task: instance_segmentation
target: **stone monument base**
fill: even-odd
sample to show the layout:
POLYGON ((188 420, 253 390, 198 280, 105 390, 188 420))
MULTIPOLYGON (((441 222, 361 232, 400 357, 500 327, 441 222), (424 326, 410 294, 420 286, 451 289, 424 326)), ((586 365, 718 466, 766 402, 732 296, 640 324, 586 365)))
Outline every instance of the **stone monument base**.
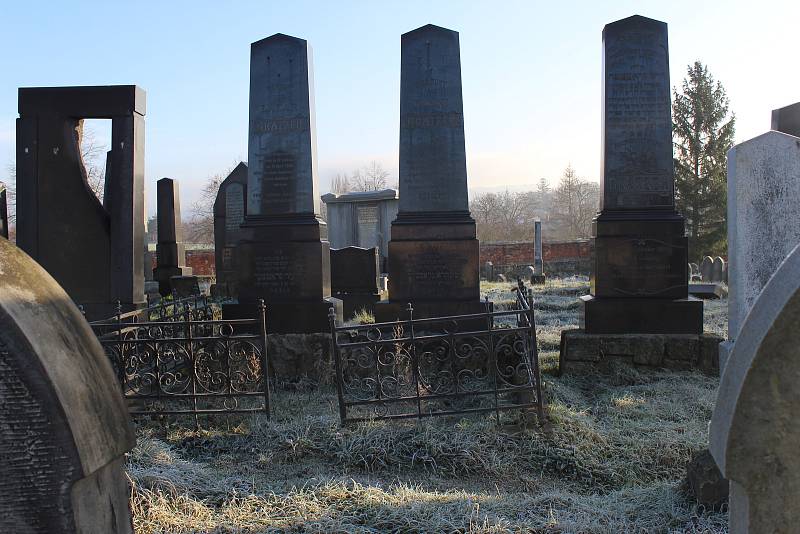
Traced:
POLYGON ((327 238, 327 226, 313 214, 262 217, 258 216, 248 216, 240 228, 246 237, 238 243, 238 307, 230 305, 223 308, 223 316, 228 309, 226 318, 251 318, 256 317, 259 299, 263 299, 267 308, 267 330, 271 333, 313 333, 329 331, 328 312, 332 307, 336 310, 338 320, 342 321, 342 309, 340 300, 330 298, 330 248, 327 238))
POLYGON ((158 266, 153 270, 153 279, 158 282, 159 288, 159 292, 163 298, 171 294, 173 287, 171 281, 172 277, 187 277, 192 275, 192 268, 188 267, 158 266))
POLYGON ((180 275, 178 276, 172 276, 169 281, 172 291, 176 298, 185 298, 200 295, 199 277, 190 275, 180 275))
POLYGON ((544 274, 535 274, 531 276, 530 283, 533 285, 544 285, 546 281, 546 275, 544 274))
POLYGON ((590 295, 580 297, 584 304, 583 325, 587 333, 596 334, 691 334, 698 335, 703 333, 703 301, 690 297, 682 299, 628 298, 596 298, 590 295))
MULTIPOLYGON (((414 319, 483 313, 487 311, 485 302, 477 301, 419 301, 412 302, 414 319)), ((407 307, 408 303, 402 303, 394 301, 381 301, 374 304, 374 313, 376 322, 388 322, 408 319, 407 307)), ((485 320, 479 319, 475 328, 486 328, 485 320)))
POLYGON ((346 293, 338 292, 332 296, 342 302, 342 318, 347 321, 354 317, 359 311, 364 310, 374 315, 374 308, 376 303, 380 302, 381 298, 379 293, 346 293))
POLYGON ((719 371, 718 345, 722 340, 719 336, 708 334, 685 335, 643 334, 590 334, 581 329, 562 331, 560 348, 559 375, 568 372, 578 372, 607 367, 614 361, 622 361, 634 366, 656 367, 685 370, 696 369, 708 374, 716 375, 719 371))

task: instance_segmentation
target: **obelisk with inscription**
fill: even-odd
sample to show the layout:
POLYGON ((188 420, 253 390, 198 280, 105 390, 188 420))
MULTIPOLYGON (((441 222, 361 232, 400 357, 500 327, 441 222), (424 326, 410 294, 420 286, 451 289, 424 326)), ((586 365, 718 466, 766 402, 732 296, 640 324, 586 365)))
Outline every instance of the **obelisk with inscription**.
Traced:
POLYGON ((702 301, 688 298, 687 254, 688 248, 684 220, 675 207, 667 24, 640 16, 633 16, 604 26, 603 35, 603 77, 601 201, 600 211, 593 223, 593 251, 590 295, 585 297, 584 323, 586 334, 698 334, 702 333, 702 301))
POLYGON ((264 299, 267 305, 267 327, 270 333, 307 333, 328 331, 328 310, 334 306, 341 316, 341 302, 330 298, 330 263, 326 224, 320 219, 317 171, 312 50, 305 40, 281 34, 277 34, 251 44, 249 140, 246 218, 242 226, 243 238, 238 247, 239 303, 237 308, 229 307, 229 315, 254 315, 258 299, 264 299))
POLYGON ((400 145, 399 150, 399 213, 392 226, 388 251, 389 301, 376 304, 375 312, 377 320, 392 320, 403 315, 404 308, 410 301, 417 317, 425 317, 479 312, 483 310, 479 293, 479 249, 475 224, 468 207, 467 181, 459 39, 457 32, 432 25, 427 25, 402 35, 401 43, 400 145))

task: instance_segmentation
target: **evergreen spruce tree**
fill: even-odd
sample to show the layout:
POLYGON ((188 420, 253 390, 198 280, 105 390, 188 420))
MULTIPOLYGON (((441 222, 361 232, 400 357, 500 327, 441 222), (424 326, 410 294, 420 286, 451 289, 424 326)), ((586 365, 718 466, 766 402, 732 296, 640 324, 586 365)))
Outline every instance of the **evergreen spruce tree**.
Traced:
POLYGON ((698 61, 689 66, 680 93, 674 88, 673 106, 673 134, 677 209, 685 216, 689 243, 689 259, 696 262, 704 255, 725 255, 727 247, 727 229, 726 225, 727 203, 727 170, 726 154, 733 144, 735 129, 735 115, 729 112, 729 100, 722 85, 711 76, 703 64, 698 61))

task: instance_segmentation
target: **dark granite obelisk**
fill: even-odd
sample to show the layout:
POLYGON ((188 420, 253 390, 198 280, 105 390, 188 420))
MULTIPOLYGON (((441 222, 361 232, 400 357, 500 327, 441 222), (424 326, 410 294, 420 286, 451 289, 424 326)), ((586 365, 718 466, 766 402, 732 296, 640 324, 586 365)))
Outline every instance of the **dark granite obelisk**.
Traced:
POLYGON ((389 301, 376 304, 376 317, 380 322, 403 317, 407 303, 413 303, 416 317, 424 317, 483 312, 479 291, 479 250, 475 222, 469 213, 468 200, 459 40, 458 32, 431 25, 427 25, 401 36, 401 70, 399 176, 400 197, 398 215, 392 226, 388 252, 389 301))
POLYGON ((7 208, 7 193, 4 187, 0 191, 0 235, 8 240, 9 234, 7 208))
POLYGON ((163 297, 172 293, 171 277, 176 276, 188 276, 192 275, 192 269, 186 266, 185 259, 185 250, 181 217, 178 182, 169 178, 163 178, 157 181, 157 232, 158 236, 157 251, 157 265, 153 272, 154 279, 159 282, 159 292, 163 297))
POLYGON ((585 297, 584 323, 587 334, 645 333, 650 334, 702 334, 702 301, 688 298, 687 255, 688 245, 682 216, 675 210, 667 30, 666 23, 638 16, 634 16, 606 25, 603 31, 603 124, 601 188, 602 192, 600 211, 593 223, 593 250, 591 284, 591 295, 585 297))
POLYGON ((300 333, 323 332, 329 330, 328 311, 335 306, 341 319, 341 302, 331 298, 329 248, 326 224, 320 219, 317 171, 312 50, 305 40, 281 34, 277 34, 252 44, 251 59, 247 215, 241 229, 245 236, 239 245, 239 307, 235 314, 242 315, 249 305, 254 315, 259 298, 267 303, 267 328, 272 333, 300 333))

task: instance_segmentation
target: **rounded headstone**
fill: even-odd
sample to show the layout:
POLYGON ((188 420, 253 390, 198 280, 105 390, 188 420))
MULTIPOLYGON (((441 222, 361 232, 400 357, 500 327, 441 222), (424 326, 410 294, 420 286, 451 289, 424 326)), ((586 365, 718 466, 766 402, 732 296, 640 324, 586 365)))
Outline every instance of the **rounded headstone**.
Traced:
POLYGON ((713 264, 714 260, 709 256, 705 256, 702 260, 700 266, 700 270, 701 278, 703 282, 712 282, 713 272, 713 264))
POLYGON ((0 238, 0 459, 0 532, 53 533, 129 533, 133 531, 128 503, 129 490, 123 468, 124 454, 134 447, 135 440, 120 387, 109 360, 91 329, 74 303, 52 277, 20 249, 0 238))
POLYGON ((714 258, 712 268, 712 282, 716 283, 720 283, 724 281, 725 262, 723 258, 719 257, 714 258))

